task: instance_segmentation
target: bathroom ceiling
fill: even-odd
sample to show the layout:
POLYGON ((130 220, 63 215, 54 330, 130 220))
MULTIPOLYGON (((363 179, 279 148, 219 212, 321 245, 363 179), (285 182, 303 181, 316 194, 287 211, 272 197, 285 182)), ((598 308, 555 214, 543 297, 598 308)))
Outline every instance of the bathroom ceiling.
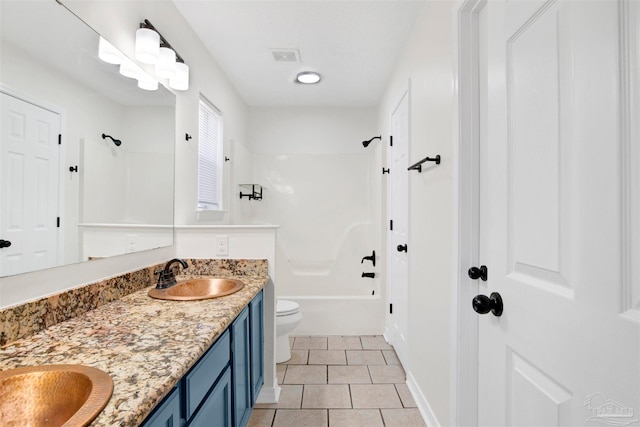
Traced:
POLYGON ((172 0, 194 30, 246 102, 252 106, 340 106, 353 107, 376 106, 382 96, 403 47, 413 27, 417 15, 425 0, 286 0, 282 1, 262 0, 247 1, 211 0, 172 0), (304 70, 318 71, 322 77, 320 84, 306 85, 294 83, 297 73, 304 70), (273 50, 294 50, 293 54, 299 53, 299 62, 287 62, 288 54, 276 61, 273 50))

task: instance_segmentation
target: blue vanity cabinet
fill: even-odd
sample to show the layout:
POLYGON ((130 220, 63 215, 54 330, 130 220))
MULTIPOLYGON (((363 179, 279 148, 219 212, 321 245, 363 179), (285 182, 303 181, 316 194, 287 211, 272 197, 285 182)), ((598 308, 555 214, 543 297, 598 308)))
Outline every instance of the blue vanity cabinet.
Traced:
POLYGON ((246 427, 252 411, 252 407, 264 381, 263 318, 264 305, 262 290, 242 311, 230 326, 216 341, 178 383, 170 393, 141 426, 145 427, 246 427))
POLYGON ((232 337, 232 370, 234 427, 242 427, 247 426, 252 409, 251 402, 251 384, 250 377, 251 373, 250 334, 249 307, 246 307, 238 316, 233 323, 231 327, 232 337))
POLYGON ((255 404, 260 391, 264 383, 264 310, 263 291, 260 291, 252 301, 249 306, 250 328, 251 352, 251 405, 255 404))
POLYGON ((146 421, 141 425, 144 427, 177 427, 181 426, 181 397, 179 384, 175 387, 172 390, 158 407, 154 411, 146 421))

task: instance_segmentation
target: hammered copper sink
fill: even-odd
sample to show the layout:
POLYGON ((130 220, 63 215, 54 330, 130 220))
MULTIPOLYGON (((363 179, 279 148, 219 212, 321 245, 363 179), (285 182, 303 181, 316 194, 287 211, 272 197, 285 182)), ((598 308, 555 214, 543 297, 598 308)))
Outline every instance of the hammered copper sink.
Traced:
POLYGON ((40 426, 57 426, 72 427, 89 425, 105 407, 111 397, 114 383, 108 374, 96 368, 80 365, 44 365, 11 369, 0 372, 0 425, 5 426, 35 427, 40 426))
POLYGON ((153 288, 149 290, 148 295, 153 298, 168 300, 182 301, 191 300, 199 300, 222 297, 236 292, 244 287, 244 283, 240 280, 221 278, 197 278, 187 280, 180 282, 175 285, 165 289, 161 289, 153 288))

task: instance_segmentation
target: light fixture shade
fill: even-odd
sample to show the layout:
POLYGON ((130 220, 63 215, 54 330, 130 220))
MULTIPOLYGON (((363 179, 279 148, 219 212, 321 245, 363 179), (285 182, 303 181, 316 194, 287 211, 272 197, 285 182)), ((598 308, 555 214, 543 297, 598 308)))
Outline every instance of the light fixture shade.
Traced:
POLYGON ((146 72, 142 71, 138 78, 138 87, 142 89, 151 91, 159 89, 158 88, 158 81, 154 78, 148 74, 146 72))
POLYGON ((120 51, 104 38, 100 36, 99 39, 99 50, 98 55, 101 60, 110 64, 114 64, 118 65, 121 64, 124 56, 120 51))
POLYGON ((175 75, 169 80, 169 85, 172 89, 179 90, 188 90, 189 86, 189 67, 185 63, 181 62, 177 62, 175 75))
POLYGON ((176 55, 174 51, 170 48, 166 47, 160 47, 159 52, 159 56, 158 61, 155 65, 155 71, 156 75, 160 78, 169 79, 175 75, 176 71, 176 55))
POLYGON ((136 59, 145 64, 154 64, 158 61, 160 44, 160 36, 156 31, 146 28, 140 28, 136 31, 135 54, 136 59))
POLYGON ((296 81, 300 83, 307 84, 313 84, 318 83, 321 79, 320 74, 316 72, 310 71, 305 71, 297 74, 296 81))
POLYGON ((143 72, 141 68, 136 64, 128 58, 124 57, 120 66, 119 70, 120 74, 126 77, 131 78, 138 78, 143 72))

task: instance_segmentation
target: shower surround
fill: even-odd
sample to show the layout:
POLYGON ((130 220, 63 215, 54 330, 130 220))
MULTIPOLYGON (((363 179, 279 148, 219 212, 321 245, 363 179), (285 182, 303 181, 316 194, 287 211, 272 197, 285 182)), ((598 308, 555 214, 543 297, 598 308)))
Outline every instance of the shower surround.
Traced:
POLYGON ((250 213, 252 224, 279 224, 276 243, 276 292, 278 298, 293 300, 300 304, 303 319, 295 333, 312 335, 325 334, 381 334, 384 327, 382 288, 381 245, 378 208, 380 196, 376 185, 379 181, 375 151, 371 150, 358 154, 253 154, 255 181, 265 187, 263 200, 252 204, 250 213), (373 249, 379 255, 375 267, 372 262, 363 258, 371 255, 373 249), (374 278, 362 277, 363 272, 376 274, 374 278))

